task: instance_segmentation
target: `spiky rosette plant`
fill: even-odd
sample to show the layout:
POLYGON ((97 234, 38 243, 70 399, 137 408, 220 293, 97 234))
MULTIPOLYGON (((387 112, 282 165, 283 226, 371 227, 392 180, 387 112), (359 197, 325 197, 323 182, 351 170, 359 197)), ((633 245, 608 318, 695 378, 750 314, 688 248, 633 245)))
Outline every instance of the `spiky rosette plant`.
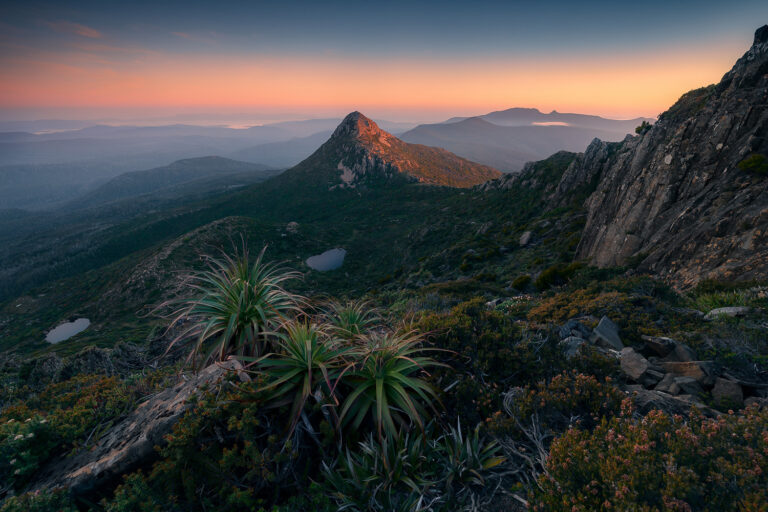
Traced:
POLYGON ((396 435, 401 428, 416 424, 423 428, 423 418, 427 416, 427 408, 435 409, 435 404, 439 401, 436 390, 425 378, 428 367, 443 366, 425 354, 426 350, 421 346, 422 338, 416 331, 386 332, 371 331, 365 335, 359 337, 353 352, 357 360, 352 371, 343 378, 350 389, 342 406, 340 416, 342 423, 357 429, 367 417, 373 422, 380 440, 386 435, 396 435))
POLYGON ((377 310, 373 308, 367 301, 354 301, 342 302, 333 300, 328 303, 326 310, 327 321, 334 334, 343 339, 348 340, 352 340, 359 336, 364 334, 379 323, 381 318, 377 310))
POLYGON ((301 297, 287 291, 283 286, 287 281, 299 278, 302 274, 284 268, 274 263, 264 263, 265 247, 252 262, 247 247, 233 256, 224 254, 219 258, 207 257, 208 269, 190 274, 188 281, 188 286, 198 294, 193 298, 182 300, 171 325, 191 320, 191 327, 185 330, 170 344, 169 349, 180 340, 193 338, 194 345, 189 357, 191 361, 204 363, 214 360, 223 360, 230 356, 262 356, 275 336, 277 327, 293 315, 300 312, 305 300, 301 297))
POLYGON ((292 403, 289 431, 293 430, 303 411, 306 403, 310 397, 316 396, 325 401, 330 415, 335 415, 336 400, 334 395, 335 381, 345 363, 343 356, 350 349, 342 346, 320 326, 304 321, 296 321, 285 324, 283 332, 279 333, 277 352, 259 361, 259 366, 267 378, 267 393, 277 405, 292 403))

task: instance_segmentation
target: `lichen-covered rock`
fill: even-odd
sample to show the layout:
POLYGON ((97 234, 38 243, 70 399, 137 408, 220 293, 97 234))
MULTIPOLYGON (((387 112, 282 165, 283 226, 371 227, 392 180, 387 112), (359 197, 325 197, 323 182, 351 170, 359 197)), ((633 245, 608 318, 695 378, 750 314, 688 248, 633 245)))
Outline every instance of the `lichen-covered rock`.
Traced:
POLYGON ((180 381, 176 386, 163 390, 142 403, 124 419, 116 424, 98 440, 93 448, 52 462, 42 469, 30 486, 32 491, 59 487, 67 488, 74 496, 90 492, 151 460, 154 454, 154 446, 164 443, 164 438, 188 408, 188 399, 203 386, 214 383, 230 372, 240 372, 243 366, 237 361, 231 360, 226 362, 212 365, 199 372, 180 381))

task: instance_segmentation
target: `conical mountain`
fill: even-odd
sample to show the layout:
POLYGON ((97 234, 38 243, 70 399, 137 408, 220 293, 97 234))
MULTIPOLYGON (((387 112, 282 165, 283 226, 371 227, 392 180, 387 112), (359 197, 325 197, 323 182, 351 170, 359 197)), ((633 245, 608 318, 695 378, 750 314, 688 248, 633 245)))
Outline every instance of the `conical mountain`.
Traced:
POLYGON ((378 183, 412 181, 426 184, 456 187, 470 187, 501 176, 501 172, 491 167, 472 162, 439 148, 407 143, 378 127, 376 123, 359 112, 353 112, 346 116, 328 140, 313 154, 288 172, 296 176, 310 173, 314 179, 327 179, 330 186, 355 188, 369 186, 378 183))

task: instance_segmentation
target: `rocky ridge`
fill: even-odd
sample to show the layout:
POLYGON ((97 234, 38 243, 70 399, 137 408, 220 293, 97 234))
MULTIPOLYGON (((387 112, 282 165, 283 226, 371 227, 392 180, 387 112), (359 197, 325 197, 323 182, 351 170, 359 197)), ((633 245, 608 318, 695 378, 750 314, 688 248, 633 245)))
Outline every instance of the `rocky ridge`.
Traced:
POLYGON ((607 166, 593 165, 581 180, 599 173, 601 177, 597 188, 587 201, 588 218, 577 252, 577 258, 587 258, 599 266, 622 265, 631 258, 642 260, 641 268, 650 271, 683 288, 691 286, 704 279, 756 279, 768 275, 768 177, 758 164, 768 156, 768 28, 767 24, 756 31, 753 45, 718 84, 689 92, 661 116, 644 135, 627 138, 607 166), (752 160, 758 165, 745 165, 752 160))

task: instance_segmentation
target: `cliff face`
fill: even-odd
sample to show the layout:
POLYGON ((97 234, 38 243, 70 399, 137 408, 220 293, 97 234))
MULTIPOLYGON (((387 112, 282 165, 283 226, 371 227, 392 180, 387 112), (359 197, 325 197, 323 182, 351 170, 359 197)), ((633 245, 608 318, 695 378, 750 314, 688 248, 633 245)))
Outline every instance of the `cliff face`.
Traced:
POLYGON ((558 193, 597 178, 600 182, 587 201, 588 218, 577 253, 577 258, 587 258, 599 266, 621 265, 633 258, 642 260, 641 268, 653 272, 680 287, 690 286, 703 279, 751 279, 768 276, 768 117, 768 25, 756 31, 754 44, 717 85, 689 92, 659 118, 658 122, 642 136, 628 138, 614 154, 607 155, 608 146, 594 143, 560 182, 558 193))

